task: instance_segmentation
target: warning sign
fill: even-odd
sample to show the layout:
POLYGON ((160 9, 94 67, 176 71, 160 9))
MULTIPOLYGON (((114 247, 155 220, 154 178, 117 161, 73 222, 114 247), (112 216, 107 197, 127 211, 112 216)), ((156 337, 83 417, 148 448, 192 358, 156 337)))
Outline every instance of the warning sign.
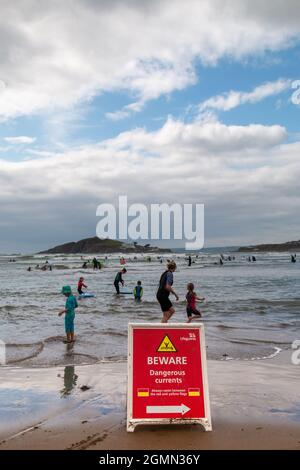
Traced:
POLYGON ((171 341, 168 336, 169 335, 165 335, 160 345, 157 350, 159 352, 176 352, 176 349, 171 341))
POLYGON ((211 425, 206 362, 206 354, 204 328, 202 324, 193 325, 179 324, 129 324, 128 390, 127 431, 133 431, 137 424, 158 423, 201 423, 207 430, 211 430, 211 425))

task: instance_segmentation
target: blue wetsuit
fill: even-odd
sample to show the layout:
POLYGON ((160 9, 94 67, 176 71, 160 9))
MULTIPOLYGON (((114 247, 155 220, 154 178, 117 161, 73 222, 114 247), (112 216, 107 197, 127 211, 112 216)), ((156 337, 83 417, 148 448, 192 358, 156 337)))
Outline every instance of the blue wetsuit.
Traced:
POLYGON ((71 295, 67 298, 65 306, 66 311, 65 318, 65 329, 66 333, 74 333, 74 326, 75 310, 78 306, 78 304, 75 296, 71 295))

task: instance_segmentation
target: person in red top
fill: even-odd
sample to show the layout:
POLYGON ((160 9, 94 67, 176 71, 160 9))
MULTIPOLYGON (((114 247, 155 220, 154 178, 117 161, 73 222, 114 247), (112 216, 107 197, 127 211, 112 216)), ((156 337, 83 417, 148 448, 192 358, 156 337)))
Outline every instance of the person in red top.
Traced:
POLYGON ((85 288, 87 288, 87 285, 84 284, 84 278, 82 277, 81 276, 78 282, 78 286, 77 290, 80 295, 84 293, 82 290, 83 286, 85 288))
POLYGON ((187 291, 188 291, 186 295, 187 305, 186 309, 188 318, 187 322, 189 323, 194 319, 199 318, 202 316, 199 310, 197 310, 196 305, 196 300, 203 301, 205 300, 205 297, 201 298, 197 296, 197 295, 194 291, 194 285, 193 283, 189 283, 188 285, 187 283, 187 291))

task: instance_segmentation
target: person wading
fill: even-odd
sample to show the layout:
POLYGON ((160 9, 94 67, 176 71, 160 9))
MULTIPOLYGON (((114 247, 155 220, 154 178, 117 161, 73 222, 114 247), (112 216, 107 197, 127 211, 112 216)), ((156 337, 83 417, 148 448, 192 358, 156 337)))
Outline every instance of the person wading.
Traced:
POLYGON ((173 274, 177 267, 175 261, 170 261, 167 265, 167 269, 161 276, 157 293, 157 299, 161 307, 163 313, 163 317, 161 321, 163 323, 167 323, 168 321, 175 312, 175 310, 169 298, 171 292, 175 296, 177 301, 180 299, 172 287, 173 283, 173 274))

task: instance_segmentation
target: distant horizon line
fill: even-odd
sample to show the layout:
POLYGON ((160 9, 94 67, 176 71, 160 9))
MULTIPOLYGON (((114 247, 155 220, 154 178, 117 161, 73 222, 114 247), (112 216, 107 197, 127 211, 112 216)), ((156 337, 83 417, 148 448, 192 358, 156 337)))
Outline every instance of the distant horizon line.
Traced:
MULTIPOLYGON (((137 243, 139 247, 146 247, 147 244, 151 246, 147 248, 155 248, 168 249, 174 252, 184 252, 188 253, 197 252, 201 252, 207 250, 217 250, 231 249, 253 247, 267 245, 283 245, 287 244, 300 242, 300 240, 294 240, 282 242, 268 242, 247 244, 227 245, 209 246, 205 246, 198 250, 187 250, 183 247, 169 247, 157 245, 152 245, 152 243, 146 243, 142 245, 135 241, 128 241, 123 240, 106 238, 100 240, 108 240, 115 241, 126 244, 130 245, 134 245, 134 243, 137 243)), ((22 252, 0 252, 0 256, 19 256, 43 254, 47 255, 48 254, 41 251, 27 252, 20 251, 22 252)), ((70 243, 75 243, 91 238, 99 238, 95 236, 96 237, 89 237, 83 238, 75 242, 66 242, 56 246, 64 245, 70 243)), ((75 254, 94 254, 92 253, 79 253, 72 253, 75 254)), ((157 240, 158 243, 162 240, 157 240)), ((46 248, 45 251, 50 250, 46 248)), ((61 254, 65 254, 62 251, 61 254)))

